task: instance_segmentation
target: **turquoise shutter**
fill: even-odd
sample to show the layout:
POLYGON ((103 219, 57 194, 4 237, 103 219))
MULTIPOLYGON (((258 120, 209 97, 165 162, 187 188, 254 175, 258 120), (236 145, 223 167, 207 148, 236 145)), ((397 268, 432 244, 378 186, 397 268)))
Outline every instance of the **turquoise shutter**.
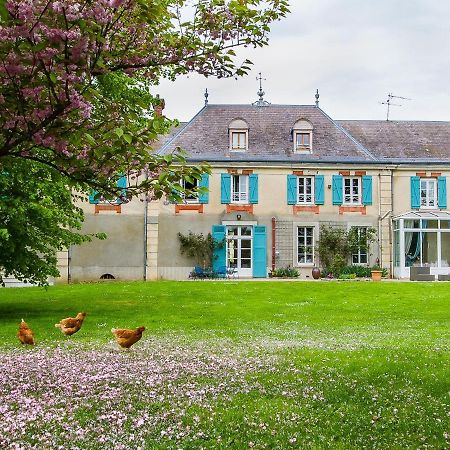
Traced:
POLYGON ((202 174, 202 178, 199 181, 199 188, 203 188, 207 189, 207 191, 199 195, 199 203, 203 204, 207 204, 209 200, 209 175, 207 174, 202 174))
POLYGON ((444 176, 439 176, 438 179, 438 207, 441 208, 447 208, 447 196, 446 177, 444 176))
POLYGON ((223 225, 213 225, 212 230, 212 237, 216 242, 221 244, 219 248, 215 247, 213 253, 213 261, 212 263, 213 267, 213 271, 217 271, 221 268, 226 267, 226 244, 225 246, 226 227, 223 225))
POLYGON ((315 199, 315 204, 318 205, 323 205, 324 203, 324 176, 322 175, 316 175, 315 178, 315 189, 314 193, 315 199))
POLYGON ((98 196, 96 199, 95 197, 98 193, 98 191, 92 191, 90 195, 89 196, 89 203, 92 204, 98 204, 99 202, 98 196))
POLYGON ((229 204, 231 201, 231 195, 230 191, 231 187, 231 175, 227 173, 222 173, 221 176, 221 203, 224 204, 229 204))
POLYGON ((333 205, 342 205, 343 201, 343 177, 340 175, 333 175, 332 180, 332 201, 333 205))
POLYGON ((367 175, 362 177, 362 204, 365 205, 372 205, 372 176, 367 176, 367 175))
POLYGON ((411 204, 411 208, 416 209, 420 208, 421 201, 420 196, 420 177, 416 176, 412 176, 410 179, 410 188, 411 204))
MULTIPOLYGON (((120 177, 117 182, 117 186, 120 190, 121 188, 120 195, 122 196, 126 196, 127 180, 127 179, 126 175, 124 175, 120 177)), ((117 198, 116 201, 118 203, 124 203, 122 202, 124 201, 119 198, 117 198)))
POLYGON ((266 261, 267 249, 266 226, 254 226, 253 247, 253 278, 265 278, 267 275, 267 268, 266 261))
POLYGON ((258 175, 256 174, 250 174, 249 177, 249 203, 253 204, 257 204, 258 202, 258 175))
POLYGON ((295 205, 297 202, 297 176, 295 175, 287 175, 287 203, 290 205, 295 205))

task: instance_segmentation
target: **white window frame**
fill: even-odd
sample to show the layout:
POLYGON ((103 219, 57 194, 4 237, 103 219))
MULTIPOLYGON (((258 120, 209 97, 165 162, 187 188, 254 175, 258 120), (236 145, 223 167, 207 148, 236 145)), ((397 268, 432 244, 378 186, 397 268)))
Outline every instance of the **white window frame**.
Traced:
MULTIPOLYGON (((365 252, 361 252, 361 247, 358 247, 358 249, 357 253, 352 253, 351 258, 351 265, 354 266, 367 266, 369 263, 369 250, 368 248, 365 252), (361 262, 361 256, 365 254, 366 260, 366 262, 361 262), (353 259, 354 256, 357 256, 358 262, 354 263, 353 259)), ((370 226, 364 225, 353 225, 353 224, 348 228, 353 228, 357 229, 358 237, 360 236, 361 230, 365 229, 366 231, 366 237, 367 235, 367 231, 369 227, 370 226)))
POLYGON ((310 267, 314 266, 315 260, 315 256, 316 226, 309 224, 296 224, 294 230, 295 228, 295 233, 296 237, 295 241, 296 245, 295 249, 296 259, 296 265, 304 267, 310 267), (306 262, 306 256, 304 262, 300 261, 300 255, 299 253, 300 241, 299 231, 302 227, 305 231, 304 238, 302 245, 305 249, 308 247, 312 248, 312 253, 304 252, 302 256, 312 255, 312 262, 306 262), (311 236, 312 238, 312 242, 310 246, 306 245, 308 236, 307 237, 306 230, 311 228, 312 232, 311 236))
POLYGON ((434 178, 420 178, 420 203, 421 201, 420 209, 438 209, 437 200, 438 202, 437 195, 437 180, 434 178), (426 184, 425 185, 425 196, 423 199, 422 194, 423 189, 422 187, 422 183, 426 184), (431 198, 429 185, 433 185, 433 197, 431 198), (432 200, 435 205, 429 205, 432 200), (425 200, 425 204, 423 206, 422 201, 425 200))
POLYGON ((248 130, 244 129, 230 129, 230 140, 229 144, 230 148, 230 151, 235 152, 245 152, 248 148, 248 130), (244 136, 244 143, 243 141, 244 146, 242 146, 234 147, 234 135, 237 134, 243 134, 244 136))
POLYGON ((313 205, 314 203, 314 198, 315 194, 314 190, 315 186, 315 178, 313 175, 307 176, 309 175, 302 176, 304 175, 299 175, 301 176, 297 176, 297 204, 304 205, 313 205), (312 193, 308 194, 305 192, 306 182, 307 178, 311 180, 311 192, 312 193), (300 180, 302 179, 304 180, 303 187, 303 193, 300 192, 300 180), (311 197, 311 201, 307 201, 306 198, 309 194, 311 197))
POLYGON ((299 153, 311 153, 312 149, 312 131, 304 130, 294 130, 294 134, 293 138, 294 142, 294 152, 299 153), (309 137, 309 143, 308 145, 304 145, 302 144, 298 145, 297 141, 297 137, 300 135, 308 135, 309 137))
MULTIPOLYGON (((199 199, 198 192, 195 197, 186 198, 186 194, 183 192, 182 191, 181 196, 182 198, 184 203, 189 204, 195 204, 199 203, 199 199)), ((184 189, 186 186, 186 180, 182 179, 181 181, 180 179, 180 184, 184 189)), ((197 187, 198 189, 199 184, 199 180, 195 178, 194 177, 194 181, 195 187, 197 187)))
POLYGON ((357 176, 344 176, 343 179, 343 205, 358 205, 356 206, 362 205, 362 178, 357 176), (348 201, 346 198, 346 181, 350 182, 350 198, 348 201), (354 181, 357 181, 358 191, 357 195, 357 199, 355 201, 355 194, 353 194, 354 181))
POLYGON ((231 203, 236 204, 249 204, 249 176, 245 174, 231 174, 231 184, 230 188, 231 198, 231 203), (239 177, 238 186, 238 191, 235 191, 234 186, 235 188, 235 179, 239 177), (242 181, 245 180, 245 183, 242 181))

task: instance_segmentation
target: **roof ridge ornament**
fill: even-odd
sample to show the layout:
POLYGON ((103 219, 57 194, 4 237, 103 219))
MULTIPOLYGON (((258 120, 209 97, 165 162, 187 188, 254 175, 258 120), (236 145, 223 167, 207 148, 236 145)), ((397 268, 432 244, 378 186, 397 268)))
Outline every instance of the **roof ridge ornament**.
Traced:
POLYGON ((208 98, 209 94, 207 89, 206 87, 204 95, 205 99, 205 106, 209 105, 208 104, 208 98))
POLYGON ((263 97, 264 97, 265 93, 262 88, 262 80, 267 80, 263 78, 261 72, 259 72, 259 77, 256 77, 256 80, 259 80, 259 92, 258 90, 257 94, 259 97, 259 99, 251 104, 254 106, 261 107, 265 107, 270 105, 270 102, 266 101, 263 97))
POLYGON ((319 100, 320 94, 319 96, 319 91, 320 90, 316 89, 315 99, 315 103, 316 107, 319 107, 319 100))

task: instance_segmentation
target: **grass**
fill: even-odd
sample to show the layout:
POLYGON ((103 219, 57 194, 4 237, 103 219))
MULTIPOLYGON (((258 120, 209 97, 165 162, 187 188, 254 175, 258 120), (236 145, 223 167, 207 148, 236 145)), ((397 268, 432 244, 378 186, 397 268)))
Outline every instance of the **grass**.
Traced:
POLYGON ((450 287, 443 283, 300 282, 225 282, 111 283, 8 290, 0 290, 0 355, 5 361, 0 382, 0 437, 0 445, 67 447, 67 440, 81 448, 172 448, 334 448, 341 449, 364 448, 450 448, 450 287), (128 353, 116 350, 109 330, 113 327, 134 327, 146 325, 145 337, 128 353), (69 339, 53 326, 59 319, 85 309, 88 315, 81 331, 69 339), (22 316, 34 330, 38 346, 32 349, 20 348, 15 335, 22 316), (40 413, 31 421, 22 417, 20 404, 32 404, 40 413), (71 408, 62 407, 69 395, 71 408), (20 390, 25 378, 29 389, 20 390))

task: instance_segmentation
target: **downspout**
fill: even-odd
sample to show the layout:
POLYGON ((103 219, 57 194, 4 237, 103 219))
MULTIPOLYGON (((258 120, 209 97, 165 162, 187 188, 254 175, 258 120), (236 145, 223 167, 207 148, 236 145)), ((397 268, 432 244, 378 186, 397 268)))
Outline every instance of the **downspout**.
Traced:
POLYGON ((382 256, 383 255, 382 246, 382 225, 381 223, 383 219, 381 219, 381 175, 379 171, 378 173, 378 255, 379 265, 382 269, 383 265, 382 256))
POLYGON ((70 268, 71 260, 71 246, 69 246, 67 252, 67 283, 70 284, 71 284, 71 266, 70 268))
POLYGON ((275 231, 276 227, 276 218, 274 217, 272 217, 272 270, 275 270, 276 258, 276 235, 275 231))
MULTIPOLYGON (((148 234, 147 230, 148 218, 148 196, 149 195, 145 194, 144 199, 144 225, 143 246, 144 246, 143 250, 143 280, 147 282, 147 252, 148 234)), ((148 176, 146 173, 146 181, 148 180, 148 176)))

